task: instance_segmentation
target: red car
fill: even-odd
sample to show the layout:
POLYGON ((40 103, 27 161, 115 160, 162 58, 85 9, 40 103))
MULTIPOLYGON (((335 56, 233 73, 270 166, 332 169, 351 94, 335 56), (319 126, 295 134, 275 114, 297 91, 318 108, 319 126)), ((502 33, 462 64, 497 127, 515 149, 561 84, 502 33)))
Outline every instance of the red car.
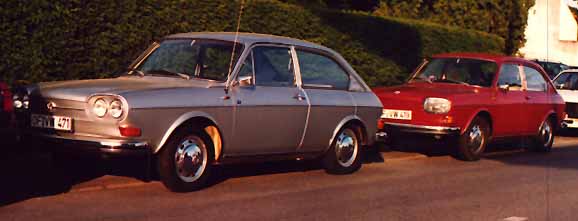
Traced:
POLYGON ((7 84, 0 82, 0 128, 4 128, 8 127, 10 122, 12 111, 13 111, 12 94, 7 84))
POLYGON ((456 156, 463 160, 471 161, 478 160, 489 142, 498 138, 530 137, 532 141, 528 149, 544 152, 550 151, 554 138, 553 132, 557 129, 564 117, 565 103, 556 91, 544 70, 535 63, 519 58, 481 54, 458 53, 437 55, 422 63, 406 84, 393 87, 375 88, 374 91, 380 99, 384 107, 380 122, 378 136, 392 138, 405 134, 415 135, 420 134, 430 135, 438 139, 448 138, 454 140, 457 147, 456 156))

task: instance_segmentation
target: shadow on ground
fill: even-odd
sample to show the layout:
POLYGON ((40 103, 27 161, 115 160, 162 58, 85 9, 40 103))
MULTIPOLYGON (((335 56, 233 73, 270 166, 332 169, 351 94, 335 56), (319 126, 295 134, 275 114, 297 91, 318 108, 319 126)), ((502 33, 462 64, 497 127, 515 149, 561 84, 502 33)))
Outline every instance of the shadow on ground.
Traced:
POLYGON ((136 172, 134 159, 129 159, 130 161, 121 163, 126 166, 118 167, 119 162, 115 160, 108 161, 104 161, 91 157, 81 157, 68 159, 65 165, 59 166, 55 166, 50 153, 31 149, 32 148, 20 144, 10 143, 0 157, 0 176, 2 180, 0 184, 0 207, 33 198, 54 195, 69 192, 74 185, 96 179, 105 175, 127 176, 139 178, 143 177, 142 173, 136 172))
MULTIPOLYGON (((2 180, 0 188, 0 207, 27 200, 33 198, 49 196, 70 192, 75 185, 83 185, 106 175, 110 175, 137 178, 144 182, 152 180, 157 181, 156 175, 146 173, 146 166, 141 158, 119 158, 103 160, 95 157, 79 156, 72 156, 63 164, 55 164, 50 153, 41 151, 33 151, 28 147, 24 147, 19 144, 13 143, 7 146, 21 148, 17 151, 7 148, 12 151, 4 152, 0 157, 0 176, 2 180)), ((218 167, 216 175, 211 185, 216 185, 232 178, 266 175, 272 174, 321 170, 322 168, 318 161, 310 160, 294 161, 288 161, 227 165, 218 167)), ((364 163, 384 162, 379 151, 375 149, 371 149, 364 154, 364 163)))
MULTIPOLYGON (((76 185, 82 185, 107 175, 111 175, 136 178, 145 181, 147 176, 142 159, 132 158, 109 159, 104 161, 94 158, 74 158, 68 161, 64 169, 58 169, 53 164, 51 154, 39 151, 25 151, 29 149, 18 144, 11 144, 7 147, 18 147, 19 151, 9 148, 0 155, 0 176, 2 180, 0 188, 0 207, 33 198, 56 195, 68 192, 76 185)), ((514 143, 502 143, 490 145, 487 150, 490 154, 485 159, 503 162, 507 164, 552 168, 578 169, 578 138, 578 132, 564 132, 556 139, 561 140, 549 154, 532 153, 511 150, 522 150, 521 146, 514 143)), ((220 166, 212 185, 216 185, 232 178, 256 176, 273 174, 322 170, 321 166, 318 161, 308 160, 301 161, 284 161, 220 166)), ((446 142, 429 142, 418 139, 410 139, 396 145, 379 145, 366 151, 363 162, 367 164, 384 162, 382 152, 397 151, 423 154, 429 156, 444 156, 452 153, 451 145, 446 142)))
POLYGON ((511 165, 538 167, 556 169, 578 169, 578 145, 578 130, 561 130, 555 138, 555 144, 553 149, 548 153, 530 152, 526 151, 516 152, 509 152, 502 154, 497 154, 485 157, 486 159, 498 161, 511 165))

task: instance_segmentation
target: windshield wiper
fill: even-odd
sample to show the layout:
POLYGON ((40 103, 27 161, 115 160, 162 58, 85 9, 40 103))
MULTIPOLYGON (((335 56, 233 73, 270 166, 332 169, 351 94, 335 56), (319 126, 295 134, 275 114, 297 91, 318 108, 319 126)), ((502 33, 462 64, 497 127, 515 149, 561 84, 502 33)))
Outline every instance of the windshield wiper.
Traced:
POLYGON ((447 79, 436 79, 435 82, 444 82, 453 83, 467 85, 471 85, 465 82, 458 81, 449 79, 445 78, 447 79))
POLYGON ((431 84, 434 83, 427 77, 423 76, 419 75, 421 76, 417 76, 414 78, 412 79, 417 79, 422 80, 431 84))
POLYGON ((176 75, 184 79, 189 80, 190 80, 191 77, 189 75, 181 73, 177 73, 169 71, 163 69, 160 69, 156 70, 149 70, 145 72, 150 73, 156 73, 164 75, 176 75))
POLYGON ((126 73, 124 74, 128 75, 131 75, 135 72, 139 74, 140 77, 144 77, 146 75, 143 72, 137 69, 128 69, 126 73))

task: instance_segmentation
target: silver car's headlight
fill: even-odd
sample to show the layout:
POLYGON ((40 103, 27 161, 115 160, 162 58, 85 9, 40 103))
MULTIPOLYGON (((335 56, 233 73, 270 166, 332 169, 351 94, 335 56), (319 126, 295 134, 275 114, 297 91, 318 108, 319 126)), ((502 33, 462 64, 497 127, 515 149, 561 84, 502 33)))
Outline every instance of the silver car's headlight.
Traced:
POLYGON ((100 117, 104 117, 106 114, 108 109, 108 105, 104 99, 100 98, 96 100, 93 105, 92 111, 96 116, 100 117))
POLYGON ((116 99, 114 100, 113 100, 109 106, 109 112, 112 117, 117 118, 121 117, 123 113, 123 110, 122 103, 120 100, 116 99))
POLYGON ((449 100, 442 98, 437 98, 429 97, 431 98, 426 98, 424 104, 424 110, 429 113, 440 114, 444 114, 449 112, 451 108, 451 103, 449 100))

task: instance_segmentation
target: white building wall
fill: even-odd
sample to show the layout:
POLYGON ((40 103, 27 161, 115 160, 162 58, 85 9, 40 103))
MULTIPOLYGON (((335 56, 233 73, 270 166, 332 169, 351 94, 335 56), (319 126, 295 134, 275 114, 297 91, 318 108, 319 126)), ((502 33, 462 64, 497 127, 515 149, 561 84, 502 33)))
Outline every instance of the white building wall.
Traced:
POLYGON ((524 47, 520 49, 520 53, 529 59, 539 59, 562 62, 569 65, 578 66, 578 25, 567 5, 567 0, 536 0, 536 4, 529 10, 528 23, 525 33, 527 41, 524 47))

